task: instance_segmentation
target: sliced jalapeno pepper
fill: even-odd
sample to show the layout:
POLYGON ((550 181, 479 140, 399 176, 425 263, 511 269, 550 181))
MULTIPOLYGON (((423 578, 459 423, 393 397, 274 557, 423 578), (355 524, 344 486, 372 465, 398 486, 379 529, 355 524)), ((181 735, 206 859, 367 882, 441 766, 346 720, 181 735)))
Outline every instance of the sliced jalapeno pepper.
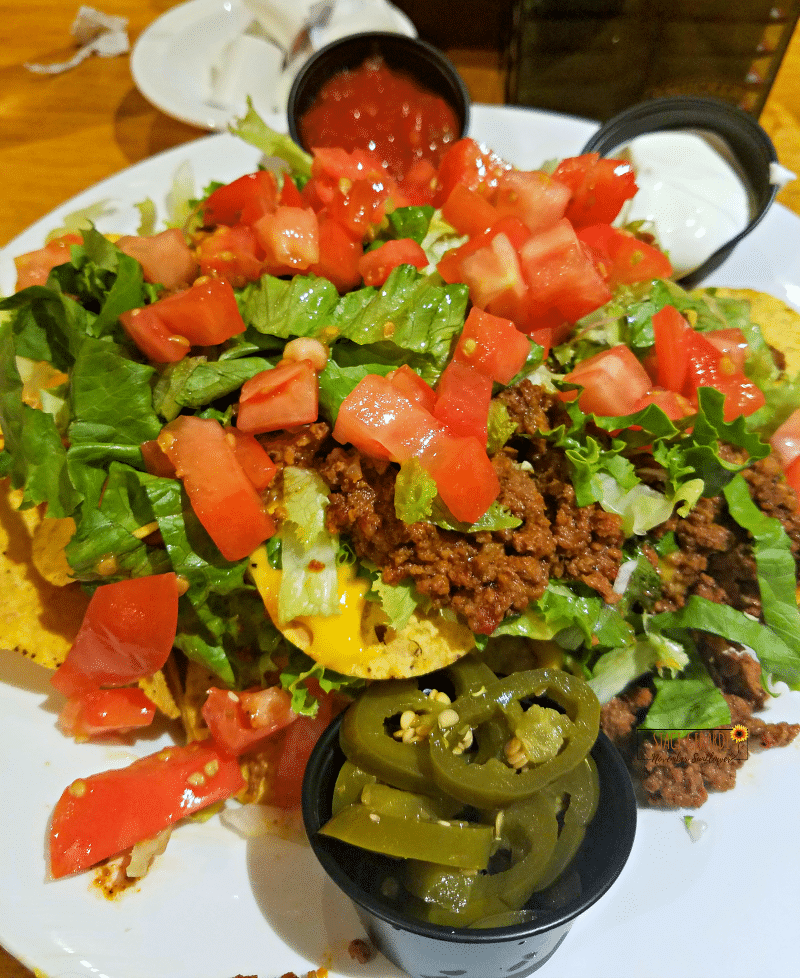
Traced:
POLYGON ((552 799, 541 792, 504 810, 500 817, 500 847, 510 850, 511 867, 493 874, 479 874, 453 871, 412 861, 406 865, 404 884, 408 891, 426 904, 422 914, 428 921, 452 926, 469 926, 484 918, 522 909, 531 896, 541 875, 549 864, 558 837, 558 825, 552 799))
POLYGON ((457 715, 457 721, 443 727, 437 720, 428 738, 431 765, 434 777, 440 789, 466 803, 483 808, 500 808, 530 796, 579 764, 592 747, 598 733, 600 708, 597 698, 589 686, 570 674, 554 669, 542 669, 518 673, 491 685, 483 692, 458 697, 450 709, 450 718, 457 715), (467 734, 498 715, 505 717, 512 732, 524 719, 522 703, 525 699, 545 696, 556 702, 565 712, 568 721, 563 722, 557 752, 541 762, 519 770, 492 756, 483 763, 477 763, 467 754, 453 749, 467 734))
POLYGON ((366 784, 356 800, 379 814, 393 815, 405 818, 435 820, 455 818, 464 806, 453 798, 435 798, 399 789, 380 783, 366 784))
POLYGON ((556 845, 550 859, 535 888, 536 892, 546 889, 561 875, 574 858, 584 838, 588 826, 595 814, 599 800, 599 779, 596 766, 591 756, 587 756, 577 767, 548 786, 544 791, 553 798, 560 798, 568 794, 569 799, 556 845))
POLYGON ((474 823, 412 819, 399 815, 379 814, 364 804, 355 804, 347 807, 331 818, 320 830, 321 834, 385 855, 407 859, 416 857, 445 866, 476 870, 485 869, 488 865, 494 839, 493 826, 474 823))
POLYGON ((376 776, 361 769, 349 761, 345 761, 340 770, 335 783, 331 807, 334 815, 343 808, 359 801, 364 787, 377 781, 376 776))
POLYGON ((371 684, 345 712, 340 731, 340 743, 345 756, 356 765, 375 774, 378 779, 394 787, 424 794, 439 795, 439 790, 433 779, 428 748, 425 742, 430 727, 439 713, 445 708, 444 704, 426 697, 413 680, 378 682, 371 684), (419 714, 423 725, 417 742, 403 742, 394 738, 386 728, 387 719, 407 711, 419 714))

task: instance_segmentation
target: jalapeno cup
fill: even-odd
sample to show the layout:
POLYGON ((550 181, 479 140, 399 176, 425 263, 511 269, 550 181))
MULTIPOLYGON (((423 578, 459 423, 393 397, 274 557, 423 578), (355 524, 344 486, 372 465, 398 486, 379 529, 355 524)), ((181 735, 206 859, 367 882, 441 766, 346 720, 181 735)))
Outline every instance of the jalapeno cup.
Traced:
MULTIPOLYGON (((616 749, 601 731, 584 763, 591 768, 600 788, 592 791, 595 800, 582 800, 569 808, 560 830, 569 849, 569 836, 576 831, 582 842, 568 857, 556 851, 539 870, 538 884, 520 913, 491 918, 467 927, 448 924, 446 913, 427 920, 408 914, 409 891, 405 883, 409 860, 382 855, 344 842, 321 831, 340 805, 335 790, 357 792, 362 786, 353 782, 352 763, 346 758, 339 740, 343 719, 340 715, 325 732, 310 758, 304 779, 302 803, 305 828, 315 854, 329 877, 352 902, 371 940, 386 957, 413 978, 442 974, 457 974, 462 978, 486 978, 490 975, 512 974, 517 978, 532 974, 557 951, 575 919, 595 904, 617 879, 631 852, 636 826, 636 800, 627 767, 616 749)), ((437 871, 429 861, 417 883, 420 888, 441 886, 453 893, 452 877, 464 880, 464 873, 443 864, 437 871)), ((553 818, 540 794, 514 803, 508 812, 532 805, 537 833, 555 831, 547 822, 553 818)), ((489 906, 499 888, 492 873, 476 875, 478 893, 463 899, 481 899, 489 906)), ((523 861, 506 871, 503 889, 515 886, 523 861)), ((505 829, 513 836, 517 828, 511 816, 505 829)), ((563 778, 581 778, 580 769, 574 769, 563 778)), ((413 796, 409 804, 427 804, 424 798, 413 796)), ((395 804, 391 796, 375 804, 395 804)), ((567 788, 580 797, 573 780, 567 788)))

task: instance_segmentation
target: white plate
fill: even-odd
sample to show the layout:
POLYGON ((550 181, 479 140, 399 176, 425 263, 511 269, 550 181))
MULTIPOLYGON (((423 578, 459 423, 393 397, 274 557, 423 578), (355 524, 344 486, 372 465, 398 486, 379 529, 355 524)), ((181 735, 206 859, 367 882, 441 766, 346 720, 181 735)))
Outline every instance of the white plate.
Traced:
MULTIPOLYGON (((346 944, 363 932, 348 902, 323 878, 308 849, 286 841, 244 841, 214 820, 179 827, 153 872, 138 887, 110 903, 94 891, 91 873, 55 882, 47 880, 44 850, 49 814, 65 786, 75 779, 151 752, 167 741, 167 734, 125 748, 74 743, 54 728, 58 701, 49 695, 48 673, 10 653, 0 652, 0 786, 0 942, 12 953, 51 978, 230 978, 237 974, 271 978, 326 965, 333 978, 397 978, 399 972, 379 956, 365 966, 350 960, 346 944)), ((556 956, 541 971, 542 978, 784 978, 796 970, 796 882, 800 877, 798 760, 800 743, 753 757, 740 772, 735 791, 714 796, 695 814, 709 825, 699 842, 691 842, 679 812, 642 811, 632 855, 618 882, 600 902, 576 922, 556 956)), ((14 283, 13 256, 41 245, 48 230, 61 224, 66 213, 105 199, 110 210, 100 226, 124 232, 135 231, 138 217, 134 204, 149 195, 161 206, 176 168, 189 159, 199 189, 212 179, 228 180, 255 167, 258 153, 228 135, 213 135, 130 168, 67 203, 14 240, 0 255, 0 292, 9 293, 14 283)), ((713 279, 716 283, 768 290, 800 309, 800 219, 778 205, 713 279)), ((524 168, 579 151, 594 127, 585 121, 526 110, 475 106, 471 132, 524 168)), ((800 722, 800 693, 785 693, 770 703, 770 718, 800 722)))
MULTIPOLYGON (((251 91, 244 80, 234 76, 225 86, 228 96, 222 105, 216 95, 211 73, 227 46, 240 37, 253 19, 253 14, 238 0, 191 0, 170 10, 157 19, 140 35, 131 54, 131 72, 138 88, 150 102, 167 114, 187 123, 211 130, 225 131, 229 122, 246 111, 246 95, 250 94, 259 113, 273 126, 285 125, 273 108, 273 92, 280 87, 285 99, 290 81, 279 77, 276 67, 280 62, 278 49, 264 41, 254 42, 241 54, 255 78, 251 91), (253 49, 264 46, 263 60, 253 49)), ((396 32, 416 36, 414 25, 401 11, 392 7, 387 12, 396 32)), ((353 32, 372 28, 353 22, 353 32)))

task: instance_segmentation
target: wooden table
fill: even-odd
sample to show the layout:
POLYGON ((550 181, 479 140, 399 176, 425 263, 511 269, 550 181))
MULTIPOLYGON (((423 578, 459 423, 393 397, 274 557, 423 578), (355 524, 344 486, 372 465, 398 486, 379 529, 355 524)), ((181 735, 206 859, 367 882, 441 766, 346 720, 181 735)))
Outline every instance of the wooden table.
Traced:
MULTIPOLYGON (((76 0, 0 0, 0 66, 2 121, 0 128, 0 172, 4 188, 0 203, 0 246, 65 200, 110 175, 166 149, 202 137, 206 131, 173 120, 150 105, 134 86, 127 57, 91 58, 62 75, 34 75, 24 67, 26 62, 64 61, 74 52, 70 29, 79 5, 76 0)), ((793 38, 761 120, 772 137, 783 165, 800 175, 800 29, 793 38)), ((448 52, 461 71, 475 102, 501 103, 504 95, 500 59, 491 52, 455 50, 448 52)), ((131 43, 157 17, 176 4, 174 0, 101 0, 102 12, 128 18, 131 43)), ((32 974, 0 948, 0 978, 33 978, 32 974)), ((785 186, 778 199, 800 215, 800 179, 785 186)))

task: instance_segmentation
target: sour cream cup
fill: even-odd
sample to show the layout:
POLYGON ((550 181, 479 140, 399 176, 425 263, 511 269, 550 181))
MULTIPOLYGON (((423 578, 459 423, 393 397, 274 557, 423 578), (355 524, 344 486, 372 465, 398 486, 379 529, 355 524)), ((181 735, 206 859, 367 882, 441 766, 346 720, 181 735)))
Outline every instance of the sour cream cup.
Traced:
MULTIPOLYGON (((772 204, 780 187, 795 175, 780 166, 775 148, 768 135, 753 116, 737 107, 713 98, 683 96, 658 98, 635 105, 606 122, 586 143, 581 152, 596 152, 605 157, 620 155, 640 137, 655 134, 695 135, 702 138, 729 168, 732 179, 739 180, 738 186, 729 183, 727 196, 722 181, 718 184, 714 200, 707 201, 712 206, 723 207, 737 203, 739 211, 732 235, 705 254, 699 252, 694 266, 675 276, 685 288, 696 285, 724 262, 734 249, 762 220, 772 204)), ((677 179, 689 189, 687 195, 697 198, 702 192, 699 180, 692 181, 690 162, 686 154, 678 164, 682 175, 664 172, 664 181, 677 179)), ((657 222, 655 228, 660 245, 669 253, 670 243, 666 236, 660 236, 657 222)), ((701 206, 697 220, 699 226, 703 219, 701 206)), ((712 239, 711 228, 706 227, 706 236, 712 239)), ((698 240, 702 237, 703 228, 698 226, 698 240)))
POLYGON ((521 978, 533 973, 553 956, 567 936, 574 920, 600 900, 622 872, 635 839, 637 809, 634 791, 625 763, 611 742, 601 731, 592 752, 600 778, 600 803, 576 857, 567 870, 548 890, 535 894, 527 906, 535 915, 531 921, 504 927, 453 928, 420 921, 404 913, 402 890, 395 891, 386 883, 397 875, 395 861, 322 835, 318 831, 330 817, 335 781, 344 759, 339 743, 340 717, 327 728, 308 761, 303 785, 302 806, 305 828, 315 854, 328 876, 352 902, 372 942, 389 960, 413 978, 454 975, 464 978, 487 978, 496 974, 521 978))

